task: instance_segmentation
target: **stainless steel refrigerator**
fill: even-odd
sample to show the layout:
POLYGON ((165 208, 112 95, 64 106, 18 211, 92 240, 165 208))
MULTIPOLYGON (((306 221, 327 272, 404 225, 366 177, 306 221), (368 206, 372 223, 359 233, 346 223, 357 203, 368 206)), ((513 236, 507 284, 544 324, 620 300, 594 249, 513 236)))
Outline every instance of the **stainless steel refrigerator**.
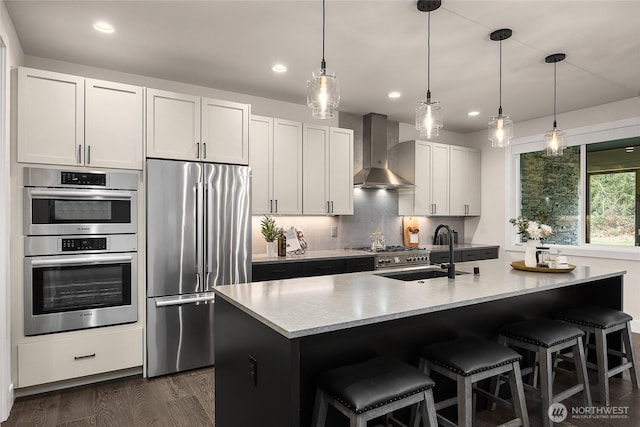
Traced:
POLYGON ((217 285, 242 283, 251 281, 251 216, 250 193, 251 183, 250 168, 242 166, 149 159, 147 163, 147 228, 146 232, 147 280, 147 317, 146 330, 147 352, 147 375, 151 377, 210 365, 214 363, 213 311, 214 307, 213 287, 217 285))

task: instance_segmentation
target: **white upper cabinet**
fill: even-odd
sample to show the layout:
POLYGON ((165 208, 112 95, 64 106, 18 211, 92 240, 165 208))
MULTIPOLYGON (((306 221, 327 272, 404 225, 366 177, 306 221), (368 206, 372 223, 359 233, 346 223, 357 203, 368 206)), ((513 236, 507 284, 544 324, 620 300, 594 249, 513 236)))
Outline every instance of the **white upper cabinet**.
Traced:
POLYGON ((416 187, 408 189, 399 189, 399 215, 406 215, 445 216, 449 215, 449 145, 415 140, 400 143, 393 149, 398 151, 398 162, 399 168, 397 172, 403 177, 414 183, 416 187))
POLYGON ((354 141, 353 130, 331 127, 329 135, 328 156, 329 161, 328 180, 329 198, 331 211, 330 213, 338 215, 353 215, 353 165, 354 161, 353 148, 354 141))
POLYGON ((147 130, 147 157, 163 158, 181 160, 199 160, 200 154, 200 97, 151 89, 147 89, 147 118, 146 122, 147 130))
POLYGON ((249 146, 249 164, 252 169, 252 211, 254 215, 269 214, 302 214, 302 123, 298 122, 253 115, 251 119, 249 146))
POLYGON ((249 105, 206 98, 202 98, 202 137, 201 141, 203 148, 202 159, 211 162, 247 165, 249 161, 249 105))
POLYGON ((450 152, 450 146, 445 144, 435 143, 431 143, 432 147, 431 177, 432 181, 431 194, 431 200, 432 208, 431 215, 437 216, 450 215, 450 188, 449 184, 450 152))
POLYGON ((143 91, 141 87, 103 81, 90 79, 85 80, 85 164, 93 166, 111 168, 142 169, 143 155, 143 91))
POLYGON ((142 169, 143 127, 142 87, 134 86, 27 68, 18 68, 17 130, 17 158, 19 162, 77 166, 88 166, 133 169, 142 169))
POLYGON ((249 105, 206 98, 152 89, 147 89, 147 157, 248 165, 249 161, 249 105))
POLYGON ((480 171, 481 155, 479 150, 471 148, 451 146, 450 179, 450 184, 451 204, 450 211, 452 216, 476 216, 480 215, 480 171))

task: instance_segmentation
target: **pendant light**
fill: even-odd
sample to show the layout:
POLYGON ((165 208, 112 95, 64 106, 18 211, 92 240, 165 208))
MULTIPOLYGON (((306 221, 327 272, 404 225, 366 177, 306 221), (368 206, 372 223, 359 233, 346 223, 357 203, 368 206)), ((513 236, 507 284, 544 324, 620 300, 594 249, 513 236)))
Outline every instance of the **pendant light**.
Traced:
POLYGON ((324 55, 325 51, 325 0, 322 1, 322 59, 319 73, 312 72, 312 79, 307 81, 307 104, 312 110, 313 118, 326 119, 333 118, 336 110, 340 102, 340 93, 338 80, 335 75, 327 72, 324 55))
POLYGON ((564 140, 565 132, 557 129, 556 112, 557 87, 556 68, 557 63, 564 60, 567 56, 563 53, 558 53, 547 56, 545 59, 545 63, 554 63, 554 98, 553 107, 554 111, 553 113, 554 117, 552 130, 545 132, 544 138, 547 154, 547 156, 562 156, 564 148, 566 148, 566 144, 564 140))
POLYGON ((502 93, 502 41, 508 39, 512 34, 512 29, 500 29, 490 33, 490 39, 494 41, 499 41, 499 53, 499 107, 497 116, 493 116, 491 121, 488 124, 488 138, 491 142, 491 146, 501 148, 508 146, 513 135, 513 124, 508 115, 503 115, 501 99, 502 93))
POLYGON ((428 13, 427 26, 427 92, 425 101, 421 101, 419 105, 416 109, 415 118, 415 128, 420 131, 420 137, 433 138, 438 136, 439 132, 443 125, 441 106, 439 101, 432 100, 430 88, 430 20, 431 12, 437 9, 441 6, 441 0, 430 1, 424 0, 417 1, 417 10, 428 13))

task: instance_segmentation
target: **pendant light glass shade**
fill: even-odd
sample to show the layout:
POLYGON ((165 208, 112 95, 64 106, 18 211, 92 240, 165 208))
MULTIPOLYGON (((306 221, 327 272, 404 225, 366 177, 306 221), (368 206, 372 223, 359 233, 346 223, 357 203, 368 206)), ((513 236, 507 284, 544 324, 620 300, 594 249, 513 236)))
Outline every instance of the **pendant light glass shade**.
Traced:
POLYGON ((439 101, 432 100, 430 88, 430 16, 432 11, 438 9, 441 4, 441 0, 421 0, 417 2, 417 9, 422 12, 428 12, 427 27, 427 87, 426 100, 420 102, 415 111, 415 128, 419 131, 420 137, 429 139, 439 136, 439 131, 443 126, 442 109, 439 101))
POLYGON ((325 0, 322 1, 322 58, 319 73, 312 72, 312 79, 307 81, 307 104, 312 110, 312 114, 314 118, 323 119, 333 118, 340 102, 340 91, 338 79, 332 74, 327 72, 326 68, 326 64, 324 56, 325 52, 325 0))
POLYGON ((556 113, 557 89, 556 66, 557 62, 564 60, 567 56, 563 53, 551 54, 545 58, 545 63, 554 63, 554 82, 553 115, 554 117, 552 130, 545 132, 544 139, 544 144, 545 142, 547 156, 553 157, 556 156, 562 156, 564 148, 566 148, 566 143, 564 137, 566 134, 557 128, 556 113))
POLYGON ((547 156, 562 156, 564 148, 566 148, 566 144, 564 138, 567 133, 557 129, 554 125, 554 128, 550 131, 545 132, 544 139, 544 144, 545 142, 547 156))
POLYGON ((312 79, 307 81, 307 104, 312 110, 312 114, 314 118, 325 119, 333 118, 336 110, 339 105, 340 99, 339 81, 334 74, 327 73, 326 69, 322 68, 318 73, 312 72, 312 79))
POLYGON ((491 146, 497 148, 503 148, 509 145, 510 141, 513 137, 513 124, 508 115, 503 115, 501 99, 502 91, 502 41, 509 38, 512 34, 512 29, 501 29, 495 31, 490 34, 490 39, 494 41, 499 41, 500 45, 499 66, 499 107, 497 116, 493 116, 491 121, 488 124, 488 138, 491 142, 491 146))
POLYGON ((416 128, 420 133, 420 137, 427 138, 427 139, 437 137, 439 134, 439 129, 443 127, 443 122, 440 102, 431 100, 429 94, 426 101, 421 101, 419 105, 416 109, 416 128))

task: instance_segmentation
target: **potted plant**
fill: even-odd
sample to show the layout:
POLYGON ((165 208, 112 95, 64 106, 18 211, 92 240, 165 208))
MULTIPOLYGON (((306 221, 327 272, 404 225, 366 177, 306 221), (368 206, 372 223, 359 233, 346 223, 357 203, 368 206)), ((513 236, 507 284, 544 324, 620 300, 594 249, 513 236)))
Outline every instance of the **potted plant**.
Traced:
POLYGON ((280 231, 276 225, 275 219, 271 216, 265 215, 261 221, 261 232, 264 238, 267 243, 267 257, 274 257, 276 254, 276 241, 280 233, 280 231))

